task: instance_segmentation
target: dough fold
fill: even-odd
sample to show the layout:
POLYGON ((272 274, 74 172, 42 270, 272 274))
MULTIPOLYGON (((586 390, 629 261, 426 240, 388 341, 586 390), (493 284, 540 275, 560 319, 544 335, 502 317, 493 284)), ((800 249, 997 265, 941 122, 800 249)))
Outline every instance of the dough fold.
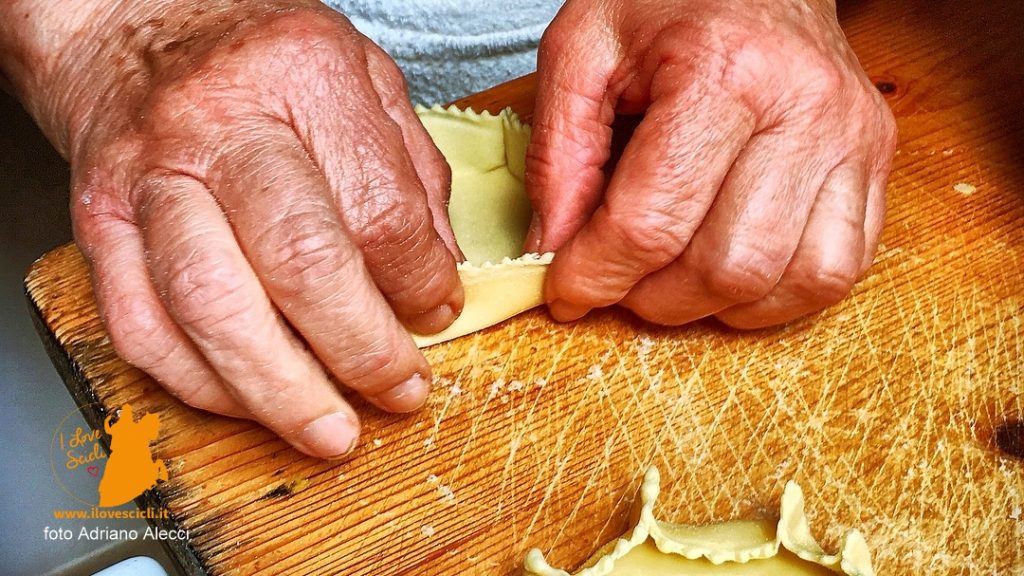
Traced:
POLYGON ((524 188, 525 155, 531 131, 508 108, 497 115, 437 106, 430 108, 419 106, 415 111, 451 168, 452 179, 449 215, 456 238, 467 260, 457 266, 465 293, 465 303, 462 313, 451 326, 438 334, 428 335, 413 334, 414 341, 422 348, 483 329, 544 303, 543 288, 545 275, 553 254, 523 254, 522 250, 532 214, 531 207, 524 188))
MULTIPOLYGON (((574 576, 648 576, 654 574, 670 574, 674 576, 709 575, 845 574, 849 576, 874 576, 869 550, 863 536, 856 530, 848 530, 842 538, 839 552, 834 555, 827 554, 812 536, 804 510, 804 493, 794 481, 787 482, 782 498, 779 521, 732 521, 702 526, 688 526, 656 520, 653 510, 660 488, 660 474, 653 466, 646 473, 640 491, 640 509, 634 528, 624 536, 600 548, 574 576)), ((534 549, 527 554, 524 564, 526 576, 571 576, 569 572, 549 566, 540 550, 534 549)))

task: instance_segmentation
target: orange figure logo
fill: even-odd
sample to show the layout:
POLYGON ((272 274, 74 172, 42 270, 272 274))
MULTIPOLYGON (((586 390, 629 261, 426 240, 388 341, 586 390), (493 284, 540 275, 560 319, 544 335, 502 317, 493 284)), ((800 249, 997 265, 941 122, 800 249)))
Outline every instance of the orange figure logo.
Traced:
POLYGON ((154 461, 149 444, 157 439, 159 427, 159 415, 146 412, 139 421, 134 420, 132 408, 126 403, 120 410, 120 417, 116 423, 110 424, 114 415, 109 415, 104 422, 104 430, 111 436, 109 458, 99 485, 99 507, 111 507, 126 503, 160 482, 169 479, 164 461, 154 461))

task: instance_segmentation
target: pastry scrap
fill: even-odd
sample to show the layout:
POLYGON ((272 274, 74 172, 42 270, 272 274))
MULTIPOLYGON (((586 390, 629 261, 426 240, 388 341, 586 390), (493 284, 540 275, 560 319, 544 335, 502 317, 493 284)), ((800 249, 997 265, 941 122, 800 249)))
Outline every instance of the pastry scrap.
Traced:
POLYGON ((467 260, 457 266, 465 293, 465 305, 459 318, 446 330, 434 335, 413 334, 414 341, 422 348, 486 328, 543 303, 543 282, 552 254, 523 254, 522 249, 532 214, 524 183, 526 149, 531 131, 508 109, 496 115, 436 106, 430 109, 419 106, 415 111, 452 169, 452 180, 449 215, 455 235, 467 260))
MULTIPOLYGON (((788 482, 783 492, 779 521, 731 521, 703 526, 687 526, 660 521, 654 518, 653 507, 660 489, 660 475, 655 467, 647 471, 640 490, 641 503, 638 519, 633 529, 623 537, 607 544, 597 551, 574 576, 650 576, 661 574, 676 576, 707 575, 779 575, 845 574, 849 576, 874 576, 870 553, 862 535, 856 530, 848 530, 842 538, 839 553, 832 555, 826 553, 812 536, 804 510, 804 496, 796 482, 788 482)), ((570 576, 569 572, 551 567, 537 548, 526 554, 525 576, 570 576)))

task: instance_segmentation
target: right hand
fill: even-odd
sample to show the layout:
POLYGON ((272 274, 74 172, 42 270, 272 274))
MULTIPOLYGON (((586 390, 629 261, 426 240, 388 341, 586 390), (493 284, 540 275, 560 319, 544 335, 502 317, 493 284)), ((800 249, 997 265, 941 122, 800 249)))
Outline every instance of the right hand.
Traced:
POLYGON ((80 50, 85 60, 61 67, 76 76, 64 118, 73 175, 72 210, 76 240, 91 265, 97 302, 115 349, 130 363, 146 371, 184 402, 210 411, 257 420, 307 454, 329 458, 344 455, 357 443, 358 418, 341 394, 335 380, 383 410, 403 412, 421 407, 430 388, 431 370, 405 329, 433 333, 448 326, 462 309, 463 295, 455 265, 460 255, 446 215, 450 170, 410 107, 401 74, 391 60, 340 15, 316 2, 276 0, 269 3, 212 3, 175 17, 180 1, 156 18, 118 26, 101 22, 106 37, 91 39, 100 51, 80 50))
POLYGON ((527 166, 527 189, 537 210, 527 249, 557 252, 546 278, 545 295, 554 318, 572 322, 595 308, 618 304, 659 325, 680 325, 713 315, 731 327, 753 329, 785 323, 841 301, 872 264, 884 222, 886 181, 896 142, 896 125, 891 112, 859 64, 839 24, 834 0, 605 0, 569 0, 547 30, 540 46, 537 102, 527 166), (615 112, 644 115, 606 182, 605 177, 615 112))

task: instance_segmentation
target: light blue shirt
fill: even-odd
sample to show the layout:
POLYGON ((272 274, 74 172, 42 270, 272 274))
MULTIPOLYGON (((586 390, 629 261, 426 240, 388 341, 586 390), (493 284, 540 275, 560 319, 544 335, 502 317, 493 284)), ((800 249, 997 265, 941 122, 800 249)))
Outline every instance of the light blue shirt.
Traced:
POLYGON ((533 71, 536 66, 536 51, 541 35, 559 8, 562 0, 519 0, 513 3, 482 0, 426 0, 398 2, 391 0, 324 0, 326 4, 346 15, 357 29, 377 43, 392 56, 406 76, 412 101, 428 105, 447 102, 533 71))

